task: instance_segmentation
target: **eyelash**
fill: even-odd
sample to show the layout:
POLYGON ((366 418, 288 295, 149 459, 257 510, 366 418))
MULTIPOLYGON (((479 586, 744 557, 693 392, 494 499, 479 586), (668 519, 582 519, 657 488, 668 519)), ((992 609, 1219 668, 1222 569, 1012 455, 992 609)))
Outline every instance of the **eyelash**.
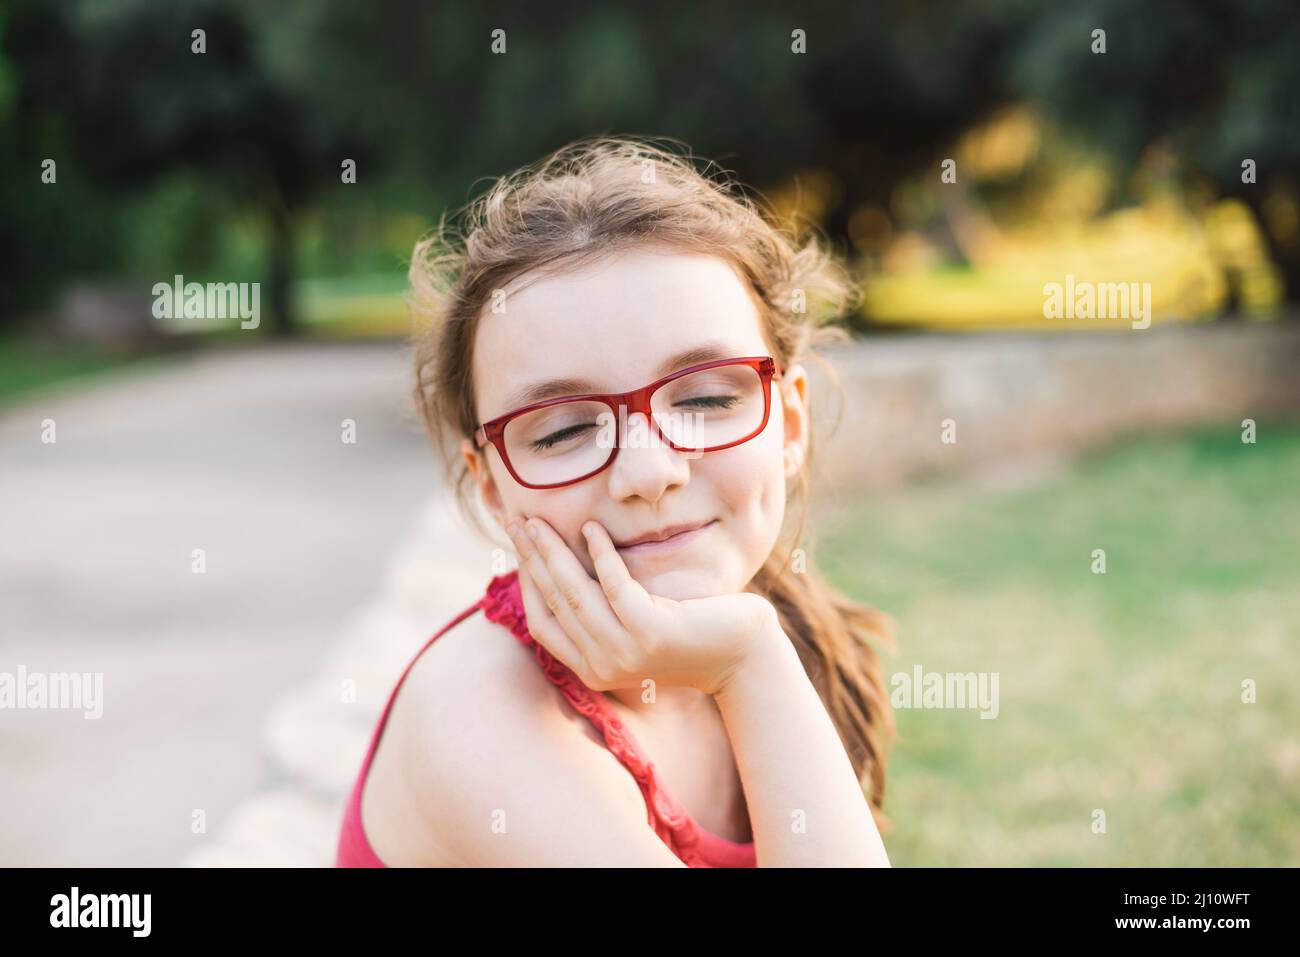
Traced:
POLYGON ((581 426, 576 426, 561 430, 544 437, 531 443, 531 447, 537 450, 542 451, 584 430, 592 428, 589 424, 581 426))
MULTIPOLYGON (((532 448, 539 451, 543 451, 566 439, 592 427, 588 425, 581 425, 559 430, 531 443, 532 448)), ((687 400, 687 402, 705 402, 708 408, 717 409, 729 409, 739 399, 734 396, 705 396, 687 400)))

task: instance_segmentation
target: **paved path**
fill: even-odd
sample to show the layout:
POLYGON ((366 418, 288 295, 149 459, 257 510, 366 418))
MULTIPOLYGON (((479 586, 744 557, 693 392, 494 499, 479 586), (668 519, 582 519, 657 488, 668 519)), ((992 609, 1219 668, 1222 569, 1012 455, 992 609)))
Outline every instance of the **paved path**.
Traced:
POLYGON ((96 721, 69 710, 0 710, 0 764, 4 783, 0 865, 168 865, 178 863, 324 863, 336 834, 337 809, 372 722, 406 654, 486 580, 492 545, 472 535, 454 513, 408 396, 409 361, 400 345, 298 345, 205 353, 38 397, 0 413, 0 671, 103 672, 104 714, 96 721), (341 701, 342 678, 357 681, 356 704, 341 701), (340 439, 343 419, 356 421, 356 444, 340 439), (54 419, 57 442, 41 443, 42 422, 54 419), (206 573, 193 573, 193 549, 205 550, 206 573), (193 833, 196 810, 206 816, 205 832, 193 833))

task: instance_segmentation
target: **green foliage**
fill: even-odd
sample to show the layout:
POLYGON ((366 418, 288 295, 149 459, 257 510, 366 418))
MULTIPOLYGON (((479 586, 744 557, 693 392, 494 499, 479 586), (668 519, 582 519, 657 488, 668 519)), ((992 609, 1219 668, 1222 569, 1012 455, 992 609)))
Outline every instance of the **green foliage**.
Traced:
POLYGON ((1269 226, 1270 252, 1282 270, 1288 302, 1300 301, 1300 239, 1294 212, 1300 185, 1300 66, 1300 15, 1290 0, 1156 0, 1142 5, 1140 16, 1126 0, 1095 0, 1079 5, 1042 7, 1006 67, 1013 89, 1041 104, 1051 115, 1115 153, 1128 168, 1146 148, 1157 144, 1174 150, 1193 174, 1208 179, 1221 194, 1242 198, 1269 226), (1093 54, 1088 37, 1096 29, 1106 29, 1106 54, 1093 54), (1257 182, 1242 183, 1242 161, 1252 158, 1258 167, 1257 182), (1280 201, 1291 210, 1279 219, 1275 210, 1280 201))
POLYGON ((1295 111, 1297 20, 1282 2, 1158 3, 1158 14, 1105 0, 1087 6, 942 0, 919 4, 813 2, 791 11, 763 5, 593 7, 573 1, 509 5, 283 0, 181 0, 173 3, 15 0, 0 11, 0 234, 6 317, 46 304, 61 281, 86 275, 165 275, 177 270, 254 270, 271 283, 268 308, 291 308, 286 289, 293 273, 401 271, 404 254, 392 249, 393 223, 415 215, 427 224, 470 199, 486 182, 583 135, 605 131, 677 137, 761 189, 780 187, 801 171, 821 170, 835 183, 822 225, 843 246, 852 213, 866 205, 887 208, 900 181, 938 161, 959 133, 1007 102, 1028 97, 1046 104, 1058 120, 1128 157, 1162 135, 1174 138, 1209 172, 1227 182, 1245 153, 1294 178, 1300 133, 1295 111), (1099 24, 1110 31, 1107 55, 1088 53, 1088 33, 1099 24), (58 187, 41 186, 38 165, 47 156, 59 161, 58 187), (190 52, 193 28, 206 29, 207 53, 190 52), (806 30, 807 55, 790 52, 794 29, 806 30), (344 158, 357 163, 356 185, 339 181, 344 158), (506 54, 490 49, 495 29, 505 30, 506 54))
MULTIPOLYGON (((49 275, 31 286, 30 302, 47 297, 57 277, 92 272, 168 275, 174 263, 196 271, 229 262, 227 224, 263 221, 262 258, 319 272, 402 267, 394 256, 372 256, 393 217, 415 213, 430 224, 443 208, 460 206, 492 175, 507 172, 579 136, 605 130, 678 137, 758 185, 779 183, 797 169, 829 164, 849 186, 829 227, 835 234, 861 194, 883 195, 901 171, 926 159, 952 129, 976 116, 993 95, 992 77, 980 66, 997 46, 1002 22, 967 2, 942 2, 941 56, 925 49, 935 36, 932 18, 884 4, 846 17, 840 4, 812 3, 794 19, 777 9, 707 5, 685 16, 670 7, 596 8, 571 2, 500 9, 475 4, 262 2, 255 0, 46 4, 20 0, 8 10, 0 60, 14 107, 10 166, 0 170, 22 213, 11 238, 25 247, 23 264, 46 260, 49 275), (31 187, 42 156, 60 158, 59 189, 31 187), (328 223, 330 239, 297 249, 311 222, 328 223), (71 231, 87 238, 85 256, 56 248, 71 231), (343 157, 357 161, 358 183, 344 186, 338 178, 343 157), (793 28, 806 29, 811 55, 791 54, 793 28), (207 30, 207 53, 191 53, 190 30, 207 30), (491 53, 492 30, 505 29, 506 55, 491 53), (85 184, 75 196, 62 185, 85 184)), ((30 274, 17 266, 10 279, 26 285, 30 274)))

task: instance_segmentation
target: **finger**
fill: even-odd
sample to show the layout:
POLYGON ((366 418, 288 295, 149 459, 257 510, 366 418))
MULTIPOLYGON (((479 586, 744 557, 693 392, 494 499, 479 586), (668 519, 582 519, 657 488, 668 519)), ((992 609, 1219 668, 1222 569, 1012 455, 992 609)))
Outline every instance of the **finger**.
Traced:
POLYGON ((609 605, 626 629, 635 634, 646 634, 651 627, 654 616, 654 608, 651 596, 641 584, 632 577, 607 532, 599 522, 589 521, 582 527, 603 593, 609 605))
POLYGON ((582 624, 578 621, 571 606, 571 599, 565 596, 557 585, 545 557, 541 552, 537 543, 526 532, 529 522, 541 521, 533 519, 525 522, 515 535, 516 545, 521 554, 521 564, 526 564, 546 608, 583 654, 584 658, 590 660, 593 643, 582 624))
POLYGON ((565 601, 587 637, 608 650, 622 643, 626 643, 630 637, 605 598, 601 586, 587 571, 561 536, 545 520, 533 519, 538 525, 538 538, 534 541, 538 551, 543 557, 561 599, 565 601))
POLYGON ((587 664, 581 652, 550 613, 525 564, 521 563, 519 569, 520 592, 525 604, 526 623, 529 634, 558 660, 578 674, 583 674, 587 664))

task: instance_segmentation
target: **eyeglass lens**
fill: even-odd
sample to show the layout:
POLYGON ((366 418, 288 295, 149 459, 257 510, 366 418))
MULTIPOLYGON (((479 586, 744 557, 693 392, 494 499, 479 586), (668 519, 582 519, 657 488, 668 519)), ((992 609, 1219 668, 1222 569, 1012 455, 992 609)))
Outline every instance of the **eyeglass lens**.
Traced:
MULTIPOLYGON (((667 382, 652 395, 651 406, 656 425, 675 445, 692 450, 704 450, 736 442, 752 435, 763 421, 765 401, 761 375, 751 366, 733 365, 701 370, 667 382)), ((510 464, 521 479, 529 484, 544 485, 572 481, 600 468, 610 457, 618 435, 618 423, 610 406, 602 402, 574 401, 544 407, 508 421, 503 434, 510 464)), ((662 444, 640 417, 627 421, 624 448, 662 444)))

